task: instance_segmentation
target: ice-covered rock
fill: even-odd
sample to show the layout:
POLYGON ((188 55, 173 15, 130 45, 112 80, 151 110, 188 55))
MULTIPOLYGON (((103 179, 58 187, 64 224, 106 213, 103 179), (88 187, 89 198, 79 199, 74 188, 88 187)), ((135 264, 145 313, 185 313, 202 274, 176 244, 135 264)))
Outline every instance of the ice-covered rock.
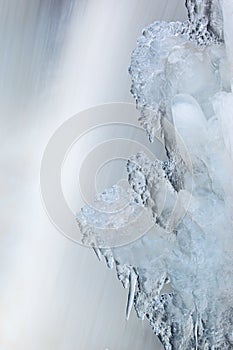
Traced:
POLYGON ((132 92, 141 115, 140 121, 152 142, 156 136, 162 139, 167 157, 165 161, 151 160, 142 152, 134 156, 127 162, 128 179, 131 191, 117 186, 107 190, 94 201, 93 208, 87 206, 78 215, 77 219, 83 233, 84 243, 92 245, 99 259, 104 256, 109 267, 115 266, 118 278, 129 292, 125 315, 128 320, 133 304, 139 318, 148 318, 154 332, 160 339, 166 350, 222 350, 233 349, 233 124, 232 65, 232 17, 233 6, 230 0, 187 0, 188 20, 184 23, 174 23, 156 22, 145 29, 132 55, 130 70, 132 81, 132 92), (132 239, 126 244, 118 244, 118 237, 128 235, 132 239), (110 228, 116 229, 113 234, 110 228))

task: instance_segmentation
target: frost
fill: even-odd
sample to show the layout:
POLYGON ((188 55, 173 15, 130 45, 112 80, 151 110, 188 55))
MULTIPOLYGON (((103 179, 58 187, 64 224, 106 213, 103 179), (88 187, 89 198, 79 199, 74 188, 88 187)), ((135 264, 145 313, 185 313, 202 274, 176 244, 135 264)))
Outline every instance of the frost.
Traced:
POLYGON ((132 81, 132 92, 141 115, 140 122, 145 129, 151 141, 156 137, 160 138, 163 142, 167 159, 163 161, 149 159, 144 153, 139 153, 129 159, 127 165, 129 188, 115 186, 98 195, 93 204, 82 209, 77 218, 83 234, 83 242, 92 246, 99 259, 103 256, 111 269, 115 266, 118 278, 129 291, 126 312, 127 320, 133 305, 139 318, 148 320, 154 333, 158 336, 166 350, 222 350, 233 349, 233 190, 232 182, 233 168, 233 97, 232 90, 232 18, 227 15, 227 5, 233 14, 233 5, 227 0, 187 0, 188 20, 184 23, 155 22, 144 30, 132 55, 130 70, 132 81), (129 243, 125 245, 122 237, 127 237, 129 243))

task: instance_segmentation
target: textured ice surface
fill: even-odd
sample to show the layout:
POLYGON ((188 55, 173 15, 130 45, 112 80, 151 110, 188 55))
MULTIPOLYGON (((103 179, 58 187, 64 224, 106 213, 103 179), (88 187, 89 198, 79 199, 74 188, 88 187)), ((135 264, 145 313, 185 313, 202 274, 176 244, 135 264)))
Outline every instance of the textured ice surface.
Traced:
POLYGON ((136 200, 137 194, 129 187, 123 187, 119 185, 116 185, 107 189, 102 193, 98 194, 95 199, 92 206, 87 206, 81 209, 77 216, 77 221, 83 236, 82 241, 84 245, 95 247, 97 252, 98 248, 103 248, 118 245, 122 245, 139 237, 145 233, 152 225, 152 216, 150 212, 143 207, 138 205, 136 200))
POLYGON ((130 70, 132 81, 132 92, 141 115, 140 120, 151 141, 158 136, 162 138, 168 160, 162 162, 158 160, 152 161, 141 152, 128 160, 127 167, 129 184, 132 190, 127 192, 124 188, 116 186, 99 195, 96 208, 86 207, 77 217, 83 233, 84 241, 91 244, 99 258, 104 256, 109 267, 115 266, 118 278, 130 290, 125 313, 128 319, 132 306, 136 310, 138 317, 148 319, 154 332, 160 339, 165 349, 192 350, 218 350, 233 349, 233 188, 232 184, 233 166, 233 95, 231 91, 232 81, 232 21, 233 5, 227 0, 187 0, 188 20, 184 23, 174 23, 156 22, 145 29, 132 55, 130 70), (141 230, 137 217, 142 209, 149 214, 143 224, 146 229, 145 234, 126 245, 118 246, 113 244, 109 246, 102 244, 108 235, 100 234, 100 229, 116 225, 120 234, 128 222, 128 235, 141 230), (181 136, 190 158, 186 156, 179 140, 181 136), (125 210, 117 210, 117 202, 123 204, 126 199, 125 210), (173 123, 177 132, 170 128, 168 120, 173 123), (150 218, 151 226, 147 224, 150 218))

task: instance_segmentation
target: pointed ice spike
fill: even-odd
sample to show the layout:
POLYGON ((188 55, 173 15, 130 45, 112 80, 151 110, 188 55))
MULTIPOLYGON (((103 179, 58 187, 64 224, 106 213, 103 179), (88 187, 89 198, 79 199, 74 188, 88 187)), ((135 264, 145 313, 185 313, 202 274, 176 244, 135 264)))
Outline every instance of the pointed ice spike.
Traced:
POLYGON ((132 269, 130 274, 129 283, 129 290, 127 303, 126 312, 126 320, 128 320, 130 315, 131 310, 133 305, 135 292, 136 291, 137 275, 134 269, 132 269))
POLYGON ((93 247, 93 249, 99 261, 102 261, 100 249, 96 247, 93 247))
POLYGON ((198 350, 198 323, 196 320, 195 325, 195 339, 196 345, 195 350, 198 350))

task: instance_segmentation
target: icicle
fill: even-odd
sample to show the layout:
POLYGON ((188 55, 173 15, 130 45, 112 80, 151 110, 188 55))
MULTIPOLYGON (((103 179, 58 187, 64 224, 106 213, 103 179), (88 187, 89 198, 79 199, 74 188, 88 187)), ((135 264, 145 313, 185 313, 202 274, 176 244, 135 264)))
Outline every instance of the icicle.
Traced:
POLYGON ((134 269, 132 269, 130 274, 129 283, 129 290, 127 303, 126 312, 126 320, 128 320, 130 315, 131 310, 133 305, 135 292, 136 291, 137 275, 134 269))
POLYGON ((196 345, 195 350, 198 350, 198 322, 196 319, 195 326, 195 339, 196 345))
POLYGON ((99 261, 102 261, 100 249, 96 247, 93 246, 93 249, 99 261))
POLYGON ((110 248, 105 248, 101 249, 101 251, 102 254, 105 258, 106 263, 108 268, 112 269, 114 265, 115 262, 112 251, 110 248))

